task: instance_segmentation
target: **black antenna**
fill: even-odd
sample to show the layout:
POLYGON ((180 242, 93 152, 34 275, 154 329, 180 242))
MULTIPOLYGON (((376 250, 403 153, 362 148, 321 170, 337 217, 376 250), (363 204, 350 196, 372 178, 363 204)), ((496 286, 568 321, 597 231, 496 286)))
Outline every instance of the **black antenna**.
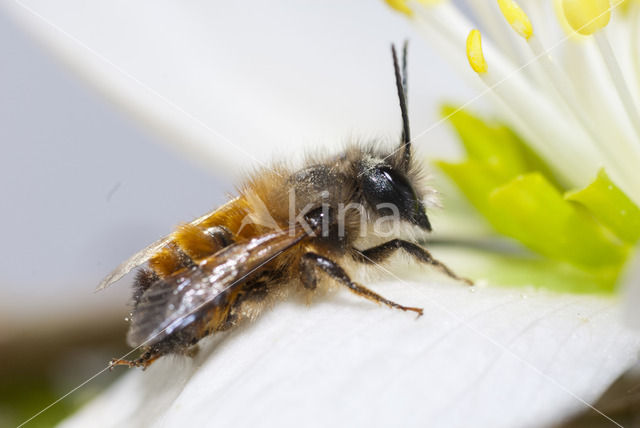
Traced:
POLYGON ((408 103, 408 92, 407 69, 407 58, 408 44, 408 40, 405 40, 403 44, 402 61, 402 82, 404 95, 405 99, 405 103, 408 103))
POLYGON ((408 115, 406 91, 407 79, 407 44, 406 40, 403 46, 402 71, 402 74, 399 67, 395 45, 391 45, 395 78, 401 113, 403 125, 401 140, 401 147, 404 149, 402 163, 406 167, 408 167, 411 157, 411 148, 409 122, 408 115))

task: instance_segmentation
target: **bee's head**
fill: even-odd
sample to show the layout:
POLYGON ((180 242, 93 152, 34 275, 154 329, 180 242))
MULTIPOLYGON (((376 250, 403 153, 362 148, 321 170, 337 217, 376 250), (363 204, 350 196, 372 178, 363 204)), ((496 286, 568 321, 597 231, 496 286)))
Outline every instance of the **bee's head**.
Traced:
POLYGON ((422 189, 417 188, 419 183, 414 183, 413 176, 401 163, 393 162, 387 162, 381 159, 377 162, 367 162, 361 164, 358 182, 364 199, 372 211, 380 216, 398 216, 400 220, 406 221, 427 231, 431 231, 431 226, 427 216, 424 204, 421 198, 422 189))
POLYGON ((412 163, 411 143, 406 98, 406 58, 407 46, 406 41, 403 48, 402 74, 398 62, 395 48, 392 44, 392 55, 396 85, 401 112, 403 127, 400 145, 391 153, 377 159, 373 157, 360 164, 358 169, 359 185, 362 191, 362 195, 372 210, 381 216, 398 215, 401 219, 430 232, 431 228, 424 205, 420 197, 422 192, 417 188, 416 175, 410 172, 416 168, 412 163))

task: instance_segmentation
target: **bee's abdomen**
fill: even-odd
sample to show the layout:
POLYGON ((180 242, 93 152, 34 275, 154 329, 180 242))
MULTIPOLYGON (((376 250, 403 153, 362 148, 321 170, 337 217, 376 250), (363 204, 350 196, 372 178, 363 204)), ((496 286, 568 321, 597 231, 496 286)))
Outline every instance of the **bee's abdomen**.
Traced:
POLYGON ((181 269, 192 266, 202 259, 210 256, 234 242, 231 232, 225 226, 217 226, 209 227, 190 224, 185 224, 178 227, 174 235, 171 243, 156 253, 149 261, 149 266, 154 273, 160 277, 165 277, 181 269))
POLYGON ((181 269, 191 266, 196 262, 186 253, 176 243, 172 242, 157 252, 149 261, 149 266, 152 272, 156 274, 159 278, 163 278, 181 269))

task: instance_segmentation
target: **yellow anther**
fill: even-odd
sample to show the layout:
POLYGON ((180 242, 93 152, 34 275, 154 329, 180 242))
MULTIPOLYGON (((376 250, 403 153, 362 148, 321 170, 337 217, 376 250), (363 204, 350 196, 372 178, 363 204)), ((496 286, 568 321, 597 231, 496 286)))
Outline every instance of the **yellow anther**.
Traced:
POLYGON ((473 70, 477 73, 483 73, 487 72, 488 68, 487 62, 485 61, 484 56, 482 50, 481 40, 481 36, 480 32, 476 28, 469 33, 467 38, 466 45, 466 51, 468 60, 473 70))
POLYGON ((514 0, 498 0, 498 4, 502 13, 509 24, 518 34, 528 40, 533 34, 533 29, 530 20, 526 14, 514 0))
POLYGON ((562 0, 562 6, 563 12, 568 23, 575 32, 584 35, 590 35, 603 28, 609 23, 611 15, 611 6, 609 0, 562 0))
POLYGON ((392 8, 410 17, 414 16, 413 15, 413 11, 408 7, 407 2, 406 0, 385 0, 386 3, 392 8))

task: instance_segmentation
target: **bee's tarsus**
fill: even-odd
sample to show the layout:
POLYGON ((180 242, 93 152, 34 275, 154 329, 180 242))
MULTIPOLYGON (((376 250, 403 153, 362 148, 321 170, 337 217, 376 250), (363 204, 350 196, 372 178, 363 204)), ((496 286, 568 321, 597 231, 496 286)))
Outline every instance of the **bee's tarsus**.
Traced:
POLYGON ((140 358, 133 360, 119 359, 115 358, 110 361, 109 366, 110 372, 116 366, 120 366, 124 365, 130 368, 141 367, 143 371, 157 359, 162 355, 153 354, 148 351, 147 350, 140 358))
POLYGON ((423 263, 432 265, 451 278, 469 285, 473 285, 472 281, 466 278, 461 277, 456 274, 444 263, 436 259, 425 249, 418 245, 411 242, 398 239, 394 239, 380 245, 361 251, 355 253, 355 259, 360 262, 368 264, 382 262, 387 259, 398 250, 401 249, 418 261, 423 263))
POLYGON ((118 359, 115 358, 110 361, 109 366, 109 370, 111 371, 117 366, 123 366, 121 365, 127 366, 130 368, 135 367, 135 362, 130 360, 118 359))
MULTIPOLYGON (((319 269, 336 281, 350 289, 354 293, 360 296, 368 299, 379 304, 383 304, 389 307, 405 311, 412 311, 422 315, 423 310, 419 308, 404 306, 387 299, 382 296, 363 286, 352 281, 342 267, 335 262, 325 257, 313 252, 309 252, 304 254, 302 259, 303 271, 312 272, 316 269, 319 269)), ((306 277, 311 278, 315 281, 315 272, 306 277)))
POLYGON ((417 313, 416 319, 417 319, 423 316, 424 312, 423 308, 409 308, 407 309, 413 311, 417 313))
POLYGON ((402 309, 405 311, 411 311, 417 313, 417 316, 418 318, 422 316, 423 314, 423 308, 411 307, 403 307, 402 309))

